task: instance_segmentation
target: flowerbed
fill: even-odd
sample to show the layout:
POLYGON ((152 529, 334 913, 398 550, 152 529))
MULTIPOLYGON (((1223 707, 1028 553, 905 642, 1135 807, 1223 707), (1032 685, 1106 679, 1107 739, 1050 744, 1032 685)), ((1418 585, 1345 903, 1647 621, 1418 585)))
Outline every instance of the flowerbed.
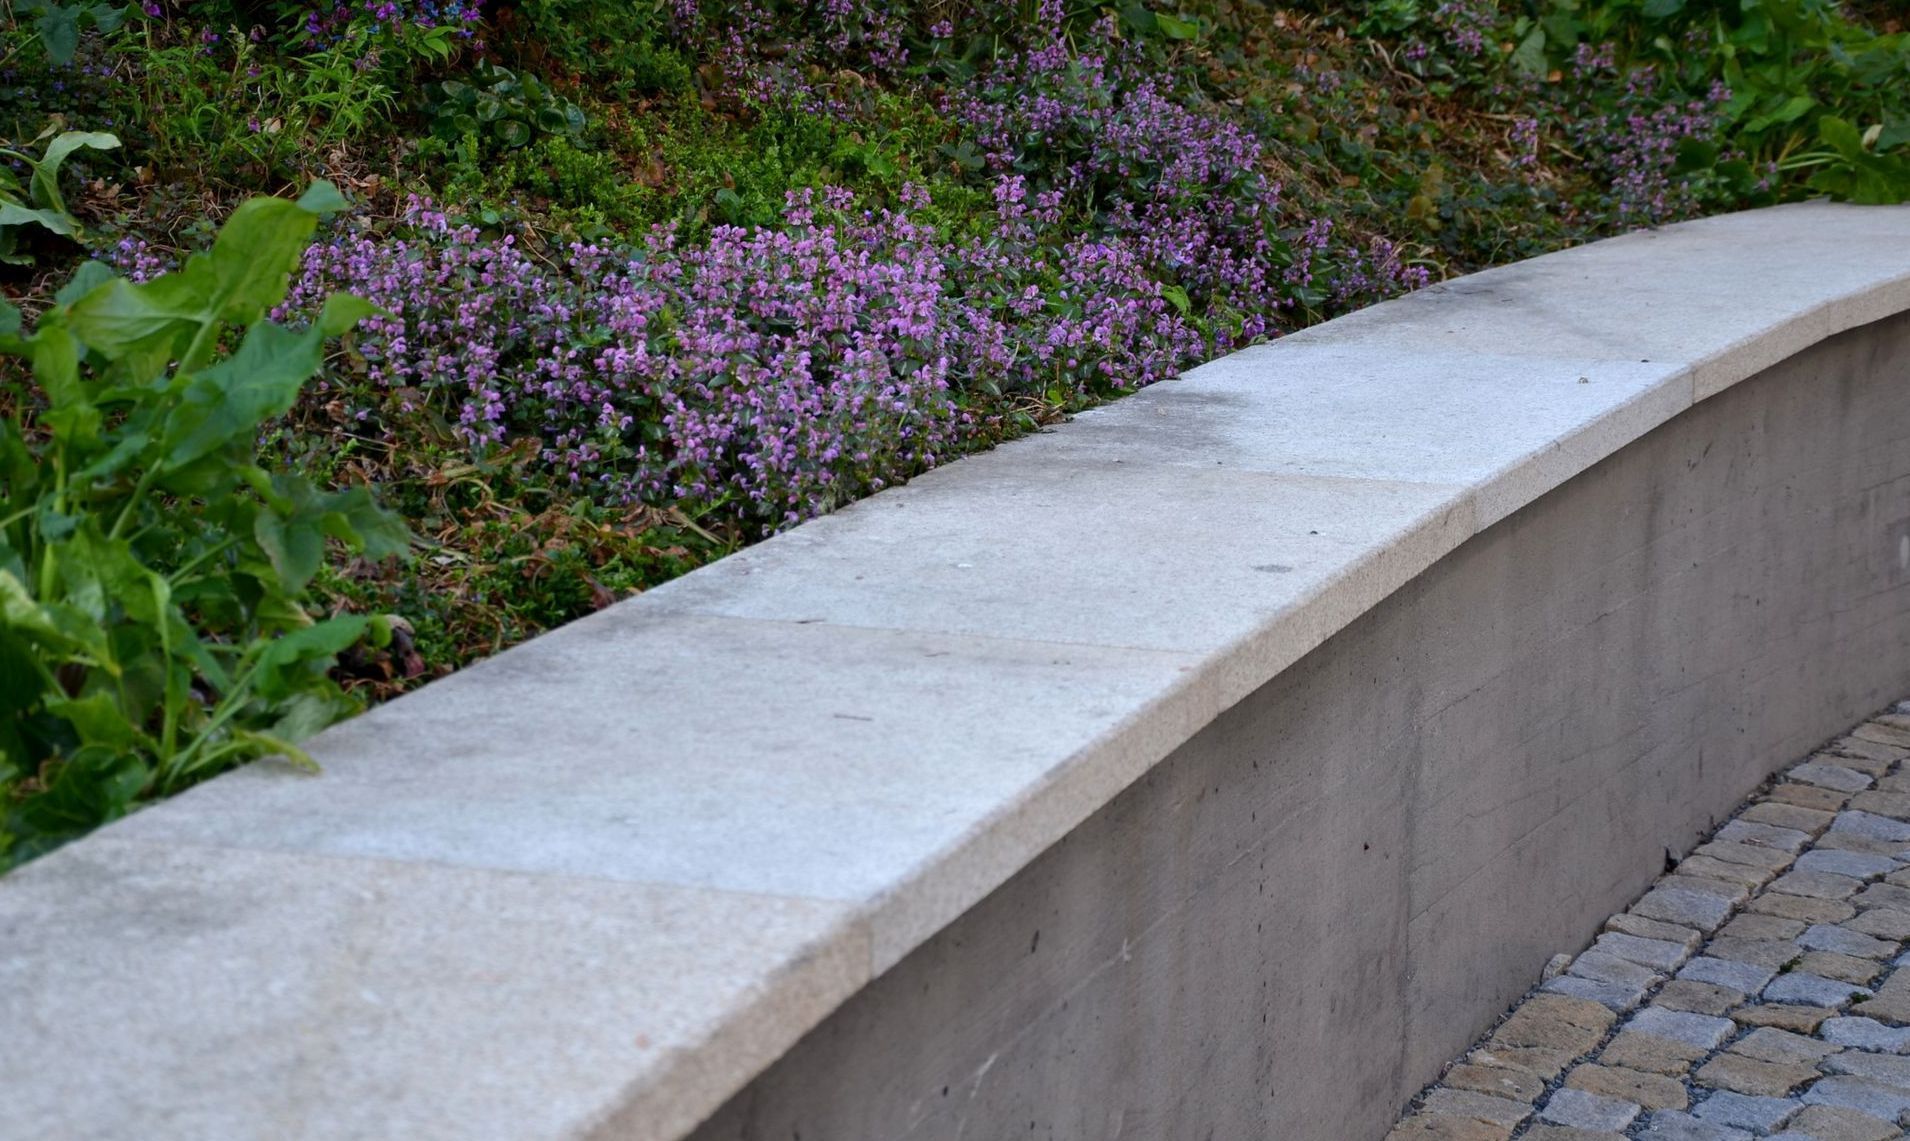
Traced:
MULTIPOLYGON (((325 657, 331 681, 364 700, 386 695, 934 465, 1253 341, 1455 273, 1639 225, 1819 192, 1881 202, 1910 192, 1910 40, 1888 16, 1813 0, 1448 0, 1328 0, 1281 9, 1211 0, 1173 6, 750 0, 264 3, 195 1, 122 9, 45 4, 15 13, 0 94, 0 130, 25 143, 47 124, 114 132, 54 157, 52 136, 15 158, 12 295, 32 322, 73 267, 92 259, 144 282, 180 263, 238 198, 331 178, 355 201, 307 246, 271 318, 307 330, 332 294, 358 295, 378 308, 334 340, 314 381, 260 436, 268 464, 318 487, 373 487, 413 532, 408 557, 375 561, 334 548, 295 604, 334 617, 377 616, 381 635, 325 657)), ((51 843, 27 819, 78 755, 58 735, 0 735, 0 848, 51 843)), ((80 805, 61 826, 70 835, 180 782, 121 768, 115 797, 80 805)), ((25 441, 52 429, 45 381, 17 368, 2 399, 25 441)), ((6 714, 23 724, 51 713, 31 704, 6 714)), ((27 546, 17 511, 5 550, 27 546)), ((186 698, 217 705, 210 681, 186 698)))

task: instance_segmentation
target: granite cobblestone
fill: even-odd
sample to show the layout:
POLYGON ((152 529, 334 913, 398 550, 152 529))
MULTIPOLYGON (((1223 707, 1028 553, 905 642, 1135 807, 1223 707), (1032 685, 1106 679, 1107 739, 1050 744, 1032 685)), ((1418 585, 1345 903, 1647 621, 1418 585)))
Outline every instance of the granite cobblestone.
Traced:
POLYGON ((1905 1137, 1910 1120, 1910 762, 1910 701, 1865 722, 1792 766, 1648 889, 1631 907, 1607 921, 1591 946, 1553 963, 1541 985, 1413 1104, 1386 1141, 1885 1141, 1905 1137))

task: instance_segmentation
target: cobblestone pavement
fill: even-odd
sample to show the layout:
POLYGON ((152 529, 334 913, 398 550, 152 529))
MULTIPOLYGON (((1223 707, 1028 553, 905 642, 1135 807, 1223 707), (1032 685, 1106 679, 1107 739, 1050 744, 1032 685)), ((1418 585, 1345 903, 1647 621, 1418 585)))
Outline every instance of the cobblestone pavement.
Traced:
POLYGON ((1743 1141, 1760 1136, 1795 1141, 1874 1141, 1902 1137, 1910 1116, 1910 756, 1910 701, 1859 726, 1786 772, 1624 912, 1609 920, 1591 949, 1555 960, 1544 982, 1414 1103, 1387 1141, 1743 1141))

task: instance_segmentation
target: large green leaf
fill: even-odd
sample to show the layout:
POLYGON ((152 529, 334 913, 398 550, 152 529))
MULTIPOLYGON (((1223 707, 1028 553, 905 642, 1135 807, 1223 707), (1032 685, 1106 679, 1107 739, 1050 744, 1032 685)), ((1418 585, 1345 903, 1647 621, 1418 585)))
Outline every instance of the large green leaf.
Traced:
POLYGON ((115 135, 104 132, 66 131, 57 136, 49 143, 43 156, 33 167, 30 182, 32 201, 66 215, 67 209, 58 184, 58 175, 63 162, 75 151, 83 148, 110 150, 120 147, 120 141, 115 135))

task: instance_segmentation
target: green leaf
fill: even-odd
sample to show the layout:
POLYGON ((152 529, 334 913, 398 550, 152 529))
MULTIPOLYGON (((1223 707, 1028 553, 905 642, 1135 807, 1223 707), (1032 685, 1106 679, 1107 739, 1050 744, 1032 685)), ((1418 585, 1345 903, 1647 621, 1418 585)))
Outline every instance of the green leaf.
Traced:
POLYGON ((41 838, 51 847, 126 814, 150 780, 150 771, 137 755, 105 745, 87 745, 52 767, 50 780, 43 791, 27 799, 20 807, 21 820, 30 836, 41 838))
POLYGON ((517 119, 500 119, 494 125, 494 130, 501 142, 509 147, 518 148, 528 144, 532 137, 532 131, 529 125, 517 119))
POLYGON ((70 236, 75 233, 76 225, 69 217, 53 209, 31 208, 10 202, 0 203, 0 228, 34 225, 40 226, 60 236, 70 236))
POLYGON ((83 698, 54 698, 44 702, 47 712, 70 723, 84 744, 109 746, 124 750, 132 749, 145 736, 127 718, 116 702, 107 694, 97 693, 83 698))
POLYGON ((60 134, 49 143, 42 158, 34 164, 30 180, 30 192, 33 202, 64 214, 68 212, 56 179, 64 161, 75 151, 82 148, 109 150, 118 148, 121 142, 115 135, 103 132, 66 131, 60 134))
POLYGON ((313 182, 295 203, 298 207, 315 215, 322 215, 350 210, 350 203, 332 183, 321 179, 313 182))
MULTIPOLYGON (((320 367, 325 328, 322 323, 299 333, 267 320, 253 324, 233 355, 191 378, 166 422, 161 440, 167 469, 182 468, 201 457, 235 442, 251 442, 263 422, 289 412, 303 383, 320 367)), ((341 310, 365 307, 364 302, 348 297, 342 299, 341 310)))
POLYGON ((103 4, 96 4, 87 10, 98 30, 104 34, 110 34, 121 26, 131 5, 116 8, 103 4))
POLYGON ((88 260, 81 263, 67 283, 55 295, 55 302, 60 305, 70 305, 107 282, 117 279, 118 275, 107 263, 96 260, 88 260))
POLYGON ((254 521, 253 536, 265 553, 284 590, 294 594, 302 590, 323 564, 325 534, 315 521, 284 516, 262 510, 254 521))
POLYGON ((1686 5, 1686 0, 1646 0, 1641 12, 1648 18, 1655 19, 1665 19, 1682 11, 1686 5))
POLYGON ((1692 137, 1687 137, 1679 140, 1677 147, 1675 170, 1679 173, 1688 173, 1711 169, 1717 161, 1720 153, 1719 147, 1715 144, 1692 137))
MULTIPOLYGON (((289 287, 289 274, 296 269, 317 223, 317 212, 300 203, 277 198, 254 198, 242 204, 221 229, 206 258, 213 274, 212 307, 219 319, 246 326, 284 299, 289 287)), ((329 200, 319 188, 330 184, 315 183, 308 196, 316 192, 323 204, 338 198, 333 189, 329 200)), ((182 367, 190 367, 194 362, 182 362, 182 367)))
POLYGON ((1536 76, 1544 74, 1547 68, 1547 62, 1545 54, 1546 33, 1543 27, 1534 27, 1523 39, 1512 54, 1510 62, 1515 69, 1528 76, 1536 76))
POLYGON ((56 66, 63 67, 70 63, 77 49, 79 33, 78 20, 79 8, 54 5, 47 5, 36 22, 36 28, 49 61, 56 66))
POLYGON ((364 615, 344 615, 323 620, 273 639, 260 659, 265 668, 281 669, 298 663, 328 659, 361 640, 371 621, 364 615))
POLYGON ((1173 40, 1188 41, 1198 39, 1200 32, 1200 25, 1198 21, 1186 20, 1161 12, 1154 12, 1154 18, 1156 25, 1162 34, 1173 40))

